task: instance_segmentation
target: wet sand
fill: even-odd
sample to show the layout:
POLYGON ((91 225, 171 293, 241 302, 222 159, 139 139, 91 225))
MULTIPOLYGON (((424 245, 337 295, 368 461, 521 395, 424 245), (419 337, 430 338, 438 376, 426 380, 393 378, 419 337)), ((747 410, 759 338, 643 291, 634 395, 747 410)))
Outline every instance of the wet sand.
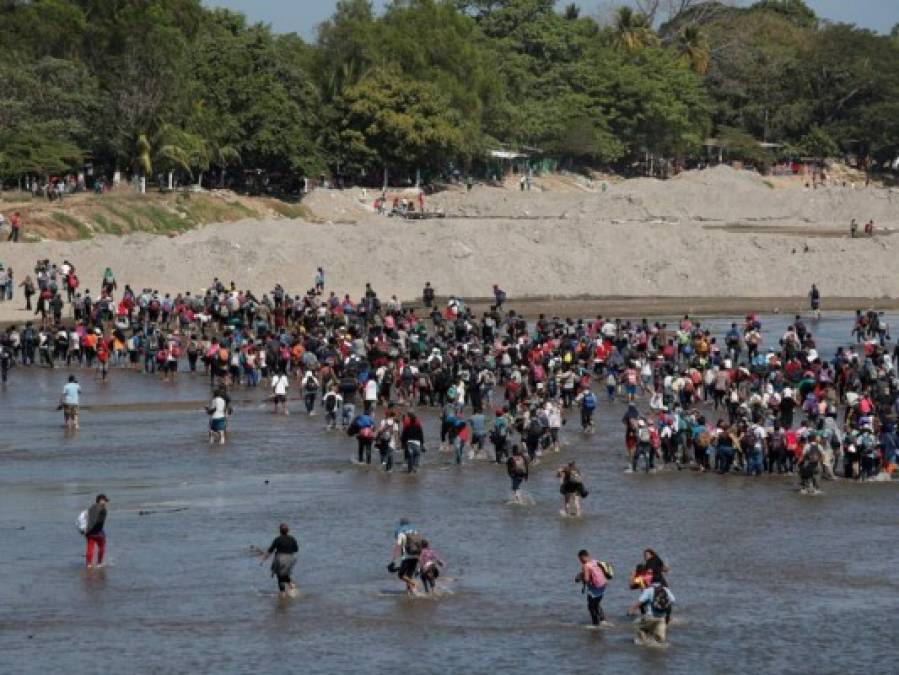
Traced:
MULTIPOLYGON (((528 318, 533 318, 542 313, 549 317, 592 318, 598 316, 627 319, 647 317, 678 317, 688 314, 695 316, 744 316, 750 313, 771 314, 809 314, 809 300, 805 297, 614 297, 603 296, 570 298, 546 296, 520 299, 515 297, 507 301, 505 308, 515 310, 528 318)), ((831 312, 853 312, 857 309, 891 311, 899 310, 899 298, 877 298, 848 297, 844 298, 824 298, 821 310, 831 312)), ((477 314, 489 310, 492 301, 487 298, 465 299, 477 314)))
MULTIPOLYGON (((510 298, 504 307, 505 311, 514 310, 526 318, 535 318, 542 313, 548 317, 577 318, 589 319, 598 316, 626 319, 680 317, 684 315, 713 317, 718 316, 744 316, 750 313, 771 314, 810 314, 809 302, 807 297, 703 297, 580 296, 576 297, 556 296, 531 296, 522 298, 510 298)), ((824 298, 821 311, 834 312, 853 312, 858 310, 899 311, 899 298, 846 297, 842 298, 824 298)), ((39 324, 39 318, 21 308, 17 300, 12 303, 0 303, 0 330, 15 325, 21 327, 28 320, 39 324)), ((477 316, 490 309, 494 301, 489 298, 464 298, 477 316)), ((420 297, 404 303, 416 308, 423 316, 426 312, 420 297)), ((434 302, 441 310, 446 306, 449 296, 438 296, 434 302)), ((63 318, 71 322, 71 313, 68 306, 63 318)))

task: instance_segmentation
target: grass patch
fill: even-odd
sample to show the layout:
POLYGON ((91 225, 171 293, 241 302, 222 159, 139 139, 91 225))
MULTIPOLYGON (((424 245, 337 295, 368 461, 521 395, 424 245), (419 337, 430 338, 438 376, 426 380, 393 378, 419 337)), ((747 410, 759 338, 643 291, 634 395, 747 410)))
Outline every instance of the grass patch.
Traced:
POLYGON ((164 209, 154 205, 147 205, 135 209, 142 217, 147 226, 143 228, 154 232, 166 234, 174 232, 181 232, 190 228, 192 224, 186 218, 182 219, 177 215, 171 213, 164 209))
POLYGON ((32 202, 34 197, 28 192, 14 190, 12 191, 0 191, 0 202, 11 203, 19 203, 32 202))
POLYGON ((179 207, 195 225, 219 222, 227 222, 257 216, 256 212, 238 202, 226 202, 220 199, 204 197, 195 198, 188 200, 179 200, 179 207))
POLYGON ((257 217, 258 213, 252 209, 239 202, 235 202, 227 204, 233 211, 241 216, 241 218, 246 218, 257 217))
POLYGON ((91 230, 83 223, 75 218, 65 213, 59 212, 55 212, 51 215, 55 221, 60 224, 75 229, 79 239, 86 239, 91 238, 92 234, 91 230))
POLYGON ((272 207, 277 213, 283 217, 293 219, 311 219, 311 215, 308 209, 301 204, 293 204, 285 202, 278 201, 273 202, 272 207))
POLYGON ((128 227, 128 231, 134 231, 138 229, 136 220, 132 214, 117 208, 108 203, 103 203, 103 207, 120 221, 125 223, 128 227))
POLYGON ((123 234, 123 229, 119 223, 111 221, 101 214, 96 214, 95 219, 97 226, 104 232, 108 234, 119 235, 123 234))

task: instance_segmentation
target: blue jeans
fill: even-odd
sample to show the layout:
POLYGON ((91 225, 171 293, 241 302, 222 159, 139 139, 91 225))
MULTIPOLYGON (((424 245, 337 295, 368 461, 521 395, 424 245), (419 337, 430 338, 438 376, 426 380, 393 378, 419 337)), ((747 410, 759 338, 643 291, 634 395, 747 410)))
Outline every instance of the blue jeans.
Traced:
POLYGON ((640 442, 637 445, 632 462, 632 471, 636 471, 638 462, 641 456, 645 454, 647 457, 646 471, 654 467, 654 451, 649 443, 640 442))
POLYGON ((457 465, 461 465, 463 460, 464 440, 457 436, 453 441, 453 445, 455 450, 455 462, 457 465))
POLYGON ((411 473, 417 470, 420 465, 421 455, 421 443, 416 440, 409 440, 407 444, 405 452, 408 473, 411 473))
POLYGON ((379 450, 382 464, 384 465, 385 471, 391 471, 394 463, 394 452, 393 447, 388 444, 386 447, 380 447, 379 450))
POLYGON ((734 457, 734 450, 730 447, 720 447, 718 450, 718 457, 716 465, 717 470, 722 473, 729 473, 734 457))
POLYGON ((342 406, 341 412, 341 426, 346 427, 350 425, 355 416, 355 407, 352 403, 347 403, 342 406))
POLYGON ((750 456, 747 465, 747 473, 750 475, 761 475, 763 472, 764 464, 763 455, 761 452, 755 451, 750 456))

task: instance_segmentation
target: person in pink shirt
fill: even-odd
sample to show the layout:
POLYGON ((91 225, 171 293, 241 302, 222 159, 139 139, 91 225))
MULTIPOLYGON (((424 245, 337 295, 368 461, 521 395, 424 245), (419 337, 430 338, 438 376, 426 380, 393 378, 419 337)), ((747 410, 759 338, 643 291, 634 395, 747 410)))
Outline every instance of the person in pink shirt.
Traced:
POLYGON ((440 573, 440 568, 446 564, 430 547, 428 540, 422 540, 422 548, 419 559, 419 573, 425 591, 429 593, 433 591, 436 587, 436 580, 440 573))
POLYGON ((578 553, 578 559, 582 568, 575 578, 575 582, 583 584, 583 592, 587 595, 589 612, 593 626, 609 625, 604 616, 601 603, 608 580, 603 568, 606 563, 601 564, 592 558, 587 550, 582 549, 578 553))

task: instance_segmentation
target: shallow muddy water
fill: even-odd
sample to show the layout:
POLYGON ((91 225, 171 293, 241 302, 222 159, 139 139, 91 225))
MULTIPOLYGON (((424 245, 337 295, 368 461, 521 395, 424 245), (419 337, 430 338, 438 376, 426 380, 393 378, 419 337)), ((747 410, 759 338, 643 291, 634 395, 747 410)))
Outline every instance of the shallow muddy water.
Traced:
MULTIPOLYGON (((302 416, 295 400, 291 417, 274 417, 263 400, 267 391, 239 391, 229 444, 222 448, 206 444, 206 379, 182 374, 174 385, 119 370, 102 386, 84 371, 82 431, 67 437, 55 405, 67 372, 17 368, 0 394, 0 672, 198 672, 257 673, 412 672, 439 673, 754 672, 896 672, 894 623, 899 602, 896 484, 825 483, 821 497, 801 498, 791 478, 700 475, 690 471, 626 475, 620 423, 625 405, 600 403, 597 434, 584 438, 573 415, 562 453, 545 456, 527 488, 534 506, 510 507, 506 472, 485 460, 456 468, 437 448, 437 419, 425 414, 429 446, 421 473, 414 476, 356 467, 350 461, 356 443, 340 432, 325 432, 323 418, 302 416), (668 578, 678 601, 666 651, 635 647, 626 609, 635 599, 625 580, 644 547, 654 547, 672 568, 668 578), (409 516, 447 562, 448 591, 437 600, 407 600, 387 570, 396 519, 409 516), (586 629, 586 601, 573 581, 580 547, 614 564, 617 572, 602 603, 615 628, 599 632, 586 629), (283 519, 300 541, 297 600, 280 601, 266 565, 261 568, 250 546, 267 547, 283 519), (75 516, 101 491, 110 496, 106 570, 85 570, 75 516), (577 458, 591 491, 581 520, 560 518, 556 466, 577 458)), ((850 317, 842 315, 811 324, 824 357, 849 339, 850 317)), ((766 333, 780 334, 787 318, 766 318, 766 333)), ((712 322, 719 335, 730 322, 718 318, 712 322)))

